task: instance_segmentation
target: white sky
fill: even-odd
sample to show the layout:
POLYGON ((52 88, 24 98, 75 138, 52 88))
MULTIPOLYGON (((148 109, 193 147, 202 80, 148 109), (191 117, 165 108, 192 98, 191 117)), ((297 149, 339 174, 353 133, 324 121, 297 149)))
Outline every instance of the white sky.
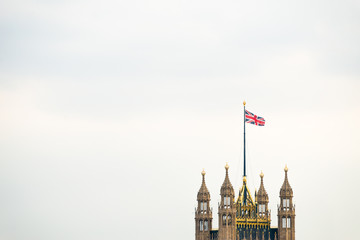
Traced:
POLYGON ((277 225, 277 208, 279 191, 283 181, 285 163, 289 168, 289 180, 294 191, 296 207, 296 238, 309 240, 328 239, 356 239, 360 210, 356 201, 360 196, 357 184, 360 167, 360 130, 357 123, 360 113, 360 1, 332 1, 312 0, 296 1, 212 1, 157 1, 80 1, 4 1, 0 3, 0 240, 56 240, 171 239, 175 240, 194 239, 194 211, 197 193, 201 184, 201 171, 205 167, 207 186, 211 193, 214 219, 213 224, 217 228, 217 203, 225 172, 224 165, 229 161, 231 181, 238 193, 242 172, 242 101, 246 98, 248 109, 266 119, 266 127, 247 126, 248 181, 252 194, 259 186, 259 172, 263 170, 272 213, 272 225, 277 225))

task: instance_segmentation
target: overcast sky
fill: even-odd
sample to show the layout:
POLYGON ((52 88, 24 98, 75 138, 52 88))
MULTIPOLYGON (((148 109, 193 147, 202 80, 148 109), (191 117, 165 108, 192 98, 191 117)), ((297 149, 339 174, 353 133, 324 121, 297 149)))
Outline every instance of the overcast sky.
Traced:
POLYGON ((218 227, 217 207, 221 185, 225 176, 224 166, 228 161, 230 178, 237 194, 241 185, 242 172, 243 100, 247 100, 247 109, 267 119, 265 127, 247 126, 248 185, 253 194, 260 183, 259 173, 263 170, 265 187, 269 195, 273 226, 277 226, 277 206, 286 163, 296 206, 296 240, 355 239, 358 234, 359 214, 360 128, 357 123, 360 115, 360 2, 355 0, 251 1, 234 0, 216 1, 212 0, 94 1, 22 1, 14 0, 0 2, 0 240, 111 240, 120 239, 189 240, 195 237, 194 213, 197 192, 201 184, 201 172, 204 167, 213 210, 213 227, 218 227))

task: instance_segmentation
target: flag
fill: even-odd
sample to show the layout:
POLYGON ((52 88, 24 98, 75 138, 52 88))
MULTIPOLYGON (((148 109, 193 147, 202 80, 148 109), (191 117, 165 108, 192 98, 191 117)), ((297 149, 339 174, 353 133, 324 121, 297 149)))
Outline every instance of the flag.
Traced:
POLYGON ((245 122, 248 123, 260 126, 264 126, 265 124, 265 119, 254 114, 250 112, 245 109, 245 122))

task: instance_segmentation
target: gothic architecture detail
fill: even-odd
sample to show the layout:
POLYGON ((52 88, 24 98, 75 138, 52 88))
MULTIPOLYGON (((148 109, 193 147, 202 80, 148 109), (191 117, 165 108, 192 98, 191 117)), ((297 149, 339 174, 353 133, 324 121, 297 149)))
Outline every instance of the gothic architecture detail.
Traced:
POLYGON ((198 192, 197 199, 198 205, 196 209, 195 210, 195 214, 196 240, 210 240, 210 231, 212 228, 212 211, 210 207, 210 194, 206 186, 205 181, 205 172, 203 169, 202 174, 202 184, 199 191, 198 192))
POLYGON ((236 204, 237 206, 237 223, 238 239, 255 239, 264 240, 268 238, 270 234, 270 225, 271 219, 269 211, 267 209, 267 201, 268 197, 263 184, 263 174, 261 174, 261 184, 257 195, 255 191, 255 202, 253 199, 247 185, 247 179, 244 175, 243 180, 243 185, 239 193, 239 196, 236 204), (257 201, 260 200, 260 202, 257 201))
POLYGON ((235 196, 233 187, 229 179, 228 172, 229 167, 227 163, 225 167, 226 171, 225 179, 220 190, 221 201, 220 202, 218 211, 219 219, 219 239, 236 240, 236 207, 234 201, 235 196))
POLYGON ((280 205, 278 205, 278 227, 271 227, 271 213, 269 209, 269 198, 264 185, 264 175, 261 171, 260 178, 260 186, 258 191, 255 191, 255 198, 252 197, 247 184, 247 179, 245 175, 243 178, 243 183, 236 201, 234 189, 230 181, 228 171, 229 167, 226 163, 225 170, 225 178, 220 190, 220 201, 218 204, 218 210, 219 226, 218 230, 212 229, 212 211, 210 207, 210 194, 205 183, 205 171, 202 172, 202 184, 198 193, 197 198, 198 205, 195 211, 195 239, 198 240, 288 240, 295 240, 295 207, 293 203, 293 192, 288 180, 287 172, 289 168, 285 167, 285 179, 280 191, 280 205))
POLYGON ((295 240, 295 206, 293 203, 293 191, 289 183, 287 175, 288 169, 286 165, 285 167, 285 177, 284 182, 280 190, 280 204, 278 207, 278 236, 279 240, 295 240))

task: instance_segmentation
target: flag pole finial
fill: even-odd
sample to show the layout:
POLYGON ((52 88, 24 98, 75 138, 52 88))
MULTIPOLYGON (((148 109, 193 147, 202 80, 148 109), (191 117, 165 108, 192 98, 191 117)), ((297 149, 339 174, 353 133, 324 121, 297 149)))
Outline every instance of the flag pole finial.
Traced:
POLYGON ((244 99, 243 103, 244 107, 246 105, 246 101, 244 99))

